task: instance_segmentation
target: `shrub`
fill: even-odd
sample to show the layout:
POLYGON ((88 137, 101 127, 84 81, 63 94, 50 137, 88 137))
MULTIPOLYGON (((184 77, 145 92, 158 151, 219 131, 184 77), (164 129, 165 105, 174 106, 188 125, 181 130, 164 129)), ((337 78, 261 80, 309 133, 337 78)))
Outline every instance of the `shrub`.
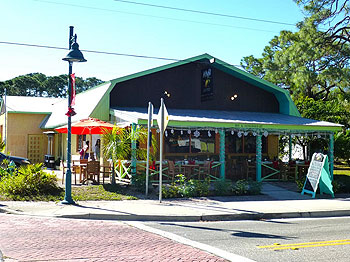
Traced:
POLYGON ((235 195, 244 195, 248 193, 249 188, 249 184, 247 180, 238 180, 234 185, 232 190, 235 195))
POLYGON ((136 174, 136 175, 132 177, 132 185, 134 185, 138 191, 143 191, 145 190, 146 182, 146 174, 144 173, 140 173, 136 174))
POLYGON ((248 194, 251 195, 259 195, 261 193, 262 183, 257 181, 249 180, 248 181, 248 194))
POLYGON ((179 191, 181 196, 184 197, 192 197, 207 196, 209 193, 209 188, 210 184, 208 181, 204 181, 194 180, 190 179, 192 180, 189 180, 179 187, 179 191))
POLYGON ((231 181, 223 180, 216 180, 213 185, 214 187, 214 194, 217 196, 221 196, 232 195, 232 183, 231 181))
POLYGON ((178 186, 174 184, 170 184, 172 185, 166 185, 162 186, 162 194, 163 198, 176 198, 181 197, 178 186))
POLYGON ((333 188, 334 192, 341 193, 350 193, 350 176, 342 175, 335 175, 332 184, 333 184, 333 188))
POLYGON ((305 183, 306 177, 302 177, 304 178, 299 178, 296 180, 295 181, 297 185, 298 189, 298 190, 300 193, 303 189, 305 183))
POLYGON ((183 175, 177 175, 177 180, 176 178, 175 182, 170 185, 166 185, 162 187, 162 194, 164 198, 185 197, 190 197, 207 196, 209 193, 210 181, 208 180, 203 181, 195 180, 186 180, 186 177, 183 175))
POLYGON ((36 164, 34 165, 30 165, 22 166, 14 172, 6 174, 0 181, 0 193, 5 195, 9 197, 14 200, 31 200, 34 198, 39 197, 43 195, 57 195, 61 194, 63 190, 57 185, 57 179, 55 175, 46 173, 41 169, 43 164, 36 164))

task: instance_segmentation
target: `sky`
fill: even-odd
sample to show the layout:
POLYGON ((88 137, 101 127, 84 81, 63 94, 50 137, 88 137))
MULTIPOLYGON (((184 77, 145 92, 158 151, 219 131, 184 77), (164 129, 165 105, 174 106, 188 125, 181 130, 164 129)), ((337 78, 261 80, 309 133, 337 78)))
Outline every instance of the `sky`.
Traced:
MULTIPOLYGON (((98 51, 122 54, 168 58, 180 60, 207 53, 233 65, 239 65, 242 58, 251 55, 260 58, 264 48, 272 38, 282 30, 296 31, 295 24, 303 19, 303 13, 293 0, 136 0, 130 0, 134 3, 128 3, 116 0, 0 0, 0 42, 28 44, 64 48, 68 48, 69 26, 73 26, 81 50, 98 51), (195 13, 136 4, 135 2, 235 16, 249 18, 244 19, 195 13), (250 20, 253 19, 275 21, 286 24, 269 23, 250 20)), ((21 75, 38 72, 50 76, 68 74, 68 63, 61 59, 67 55, 68 50, 31 47, 0 43, 0 82, 21 75)), ((82 51, 87 62, 73 64, 73 72, 81 78, 95 77, 105 81, 171 63, 171 61, 131 57, 122 55, 99 54, 82 51)))

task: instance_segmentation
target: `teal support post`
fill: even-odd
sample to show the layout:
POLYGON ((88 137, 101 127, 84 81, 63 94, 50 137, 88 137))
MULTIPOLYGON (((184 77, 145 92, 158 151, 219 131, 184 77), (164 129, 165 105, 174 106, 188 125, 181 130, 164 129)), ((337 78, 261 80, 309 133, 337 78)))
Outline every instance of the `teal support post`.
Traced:
POLYGON ((289 137, 289 161, 292 160, 292 138, 290 134, 289 137))
POLYGON ((220 178, 221 180, 225 180, 225 132, 223 129, 219 131, 220 137, 220 147, 219 160, 221 165, 220 166, 220 178))
POLYGON ((261 172, 262 156, 262 136, 261 134, 257 134, 256 139, 256 181, 260 182, 262 180, 261 176, 261 172))
POLYGON ((329 169, 331 177, 332 182, 333 180, 334 163, 334 133, 332 132, 329 136, 329 155, 328 153, 329 161, 329 169))
MULTIPOLYGON (((131 181, 133 184, 134 178, 136 175, 136 166, 137 162, 136 155, 136 140, 134 139, 132 139, 131 144, 131 177, 132 177, 131 181)), ((132 133, 133 133, 132 137, 135 137, 134 134, 136 130, 136 125, 134 124, 132 124, 132 133)))

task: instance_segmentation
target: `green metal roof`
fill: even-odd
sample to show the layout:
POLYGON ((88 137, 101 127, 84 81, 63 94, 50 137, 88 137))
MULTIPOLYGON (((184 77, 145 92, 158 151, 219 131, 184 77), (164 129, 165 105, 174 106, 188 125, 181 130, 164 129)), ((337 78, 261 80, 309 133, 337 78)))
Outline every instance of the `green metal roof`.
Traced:
POLYGON ((231 65, 208 54, 204 54, 197 56, 176 62, 158 67, 122 77, 111 80, 113 87, 118 83, 133 79, 165 70, 186 64, 194 62, 206 61, 209 60, 214 59, 214 63, 211 63, 212 66, 229 74, 253 85, 263 89, 274 94, 279 103, 279 110, 281 114, 291 115, 296 116, 301 116, 290 96, 288 91, 273 84, 265 80, 259 78, 236 67, 231 65))
MULTIPOLYGON (((169 120, 168 127, 181 128, 190 128, 195 129, 222 128, 240 130, 264 130, 286 132, 318 132, 316 131, 331 132, 342 130, 342 125, 329 122, 309 119, 300 117, 274 113, 247 112, 233 111, 201 110, 175 109, 167 109, 169 116, 169 120)), ((147 108, 115 108, 111 110, 111 114, 119 118, 130 122, 140 124, 147 124, 148 117, 147 108)), ((156 119, 156 115, 152 118, 156 119)))

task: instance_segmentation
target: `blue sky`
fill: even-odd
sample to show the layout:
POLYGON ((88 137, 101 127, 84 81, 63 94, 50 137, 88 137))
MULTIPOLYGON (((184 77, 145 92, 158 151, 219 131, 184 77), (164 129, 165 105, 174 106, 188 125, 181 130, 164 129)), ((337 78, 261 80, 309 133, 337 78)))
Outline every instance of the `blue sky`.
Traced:
MULTIPOLYGON (((259 57, 270 40, 282 30, 295 30, 295 26, 268 23, 170 10, 109 0, 1 0, 0 5, 0 41, 60 47, 68 47, 69 26, 74 26, 74 31, 77 35, 80 49, 170 58, 183 59, 202 54, 208 53, 230 64, 238 65, 243 56, 253 55, 259 57)), ((303 19, 303 14, 293 0, 184 0, 133 0, 137 2, 196 10, 294 24, 303 19)), ((61 60, 68 51, 0 44, 0 82, 20 75, 37 72, 51 75, 67 74, 68 70, 68 63, 61 60)), ((84 52, 87 63, 74 63, 73 70, 80 77, 96 77, 104 80, 108 80, 169 63, 165 61, 158 60, 88 53, 84 52)))

